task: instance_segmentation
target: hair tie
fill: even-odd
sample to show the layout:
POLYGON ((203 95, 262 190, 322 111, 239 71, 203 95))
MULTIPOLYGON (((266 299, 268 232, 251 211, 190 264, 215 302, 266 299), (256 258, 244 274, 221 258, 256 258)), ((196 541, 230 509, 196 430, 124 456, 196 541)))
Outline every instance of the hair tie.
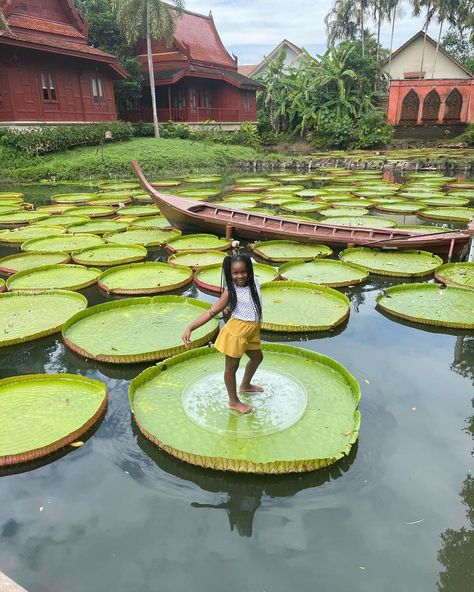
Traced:
POLYGON ((231 242, 232 251, 233 255, 238 255, 240 252, 240 241, 236 240, 235 240, 231 242))

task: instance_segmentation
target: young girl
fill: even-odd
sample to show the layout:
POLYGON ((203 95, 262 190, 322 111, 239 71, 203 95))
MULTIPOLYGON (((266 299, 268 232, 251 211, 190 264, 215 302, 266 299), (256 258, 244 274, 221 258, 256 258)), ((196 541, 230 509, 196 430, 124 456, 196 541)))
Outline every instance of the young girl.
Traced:
POLYGON ((242 381, 239 388, 239 392, 254 393, 264 391, 260 386, 251 384, 252 379, 264 356, 260 348, 260 323, 262 315, 261 295, 258 283, 255 278, 252 262, 249 256, 239 254, 225 257, 223 264, 222 273, 225 280, 226 289, 222 286, 222 292, 218 302, 200 316, 188 326, 182 337, 186 348, 190 346, 191 332, 203 325, 216 315, 227 308, 231 317, 220 332, 214 346, 225 355, 225 368, 224 379, 229 397, 229 407, 241 413, 249 413, 253 411, 252 407, 239 400, 236 385, 236 373, 239 366, 241 357, 245 353, 249 358, 242 381))

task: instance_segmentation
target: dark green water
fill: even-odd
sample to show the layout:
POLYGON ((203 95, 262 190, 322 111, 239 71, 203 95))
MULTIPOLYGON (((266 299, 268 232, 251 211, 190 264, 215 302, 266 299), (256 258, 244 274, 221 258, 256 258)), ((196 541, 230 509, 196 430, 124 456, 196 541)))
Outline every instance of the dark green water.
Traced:
MULTIPOLYGON (((307 474, 272 477, 243 476, 204 470, 176 461, 143 439, 132 424, 127 397, 129 381, 145 367, 95 365, 66 350, 59 335, 0 351, 0 377, 40 372, 72 372, 107 382, 110 404, 104 420, 84 446, 22 471, 5 471, 0 481, 0 569, 32 592, 138 592, 195 590, 209 592, 286 592, 294 587, 300 592, 429 592, 466 592, 474 586, 474 486, 472 476, 474 334, 461 331, 441 332, 397 322, 375 310, 375 298, 380 289, 400 282, 371 276, 371 282, 346 292, 351 300, 350 321, 333 333, 292 336, 264 333, 266 341, 284 341, 329 355, 342 363, 362 384, 360 440, 348 457, 331 468, 307 474)), ((83 290, 91 305, 106 300, 96 287, 83 290)), ((27 197, 46 198, 52 190, 26 188, 27 197)), ((180 292, 210 301, 215 299, 193 288, 180 292)), ((165 257, 165 251, 154 250, 150 258, 165 257)), ((0 249, 0 257, 13 253, 14 249, 0 249)))

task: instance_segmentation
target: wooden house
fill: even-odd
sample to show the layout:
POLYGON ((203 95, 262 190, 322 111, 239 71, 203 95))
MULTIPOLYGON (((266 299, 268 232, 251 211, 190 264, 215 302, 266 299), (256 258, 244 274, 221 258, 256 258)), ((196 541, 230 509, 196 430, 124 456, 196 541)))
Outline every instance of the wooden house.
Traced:
MULTIPOLYGON (((206 16, 185 10, 177 19, 175 32, 170 48, 161 40, 152 42, 152 52, 159 121, 183 122, 194 125, 207 121, 217 121, 223 129, 237 129, 243 121, 256 122, 256 91, 264 86, 238 72, 237 58, 229 54, 223 45, 211 14, 206 16)), ((150 93, 145 89, 140 104, 130 105, 123 117, 132 121, 152 122, 152 114, 150 93)), ((145 86, 149 86, 146 40, 142 40, 137 47, 137 55, 143 66, 145 86)))
POLYGON ((21 125, 113 121, 117 118, 112 80, 127 77, 114 56, 87 45, 88 25, 75 7, 73 0, 15 0, 7 5, 5 0, 0 0, 0 7, 11 30, 0 31, 0 125, 21 125))
POLYGON ((419 32, 393 53, 383 66, 390 78, 390 83, 387 116, 388 123, 397 126, 435 125, 440 126, 474 123, 474 81, 473 74, 442 47, 436 48, 436 42, 427 35, 425 41, 423 32, 419 32))

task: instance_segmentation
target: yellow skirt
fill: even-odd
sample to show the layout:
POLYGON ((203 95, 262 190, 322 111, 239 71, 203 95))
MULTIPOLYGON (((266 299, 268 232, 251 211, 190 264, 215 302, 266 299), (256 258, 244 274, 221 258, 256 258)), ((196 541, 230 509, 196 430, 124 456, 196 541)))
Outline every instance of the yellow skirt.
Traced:
POLYGON ((216 349, 225 355, 236 358, 241 358, 246 350, 256 350, 260 349, 260 322, 243 321, 232 317, 224 326, 221 330, 215 343, 216 349))

